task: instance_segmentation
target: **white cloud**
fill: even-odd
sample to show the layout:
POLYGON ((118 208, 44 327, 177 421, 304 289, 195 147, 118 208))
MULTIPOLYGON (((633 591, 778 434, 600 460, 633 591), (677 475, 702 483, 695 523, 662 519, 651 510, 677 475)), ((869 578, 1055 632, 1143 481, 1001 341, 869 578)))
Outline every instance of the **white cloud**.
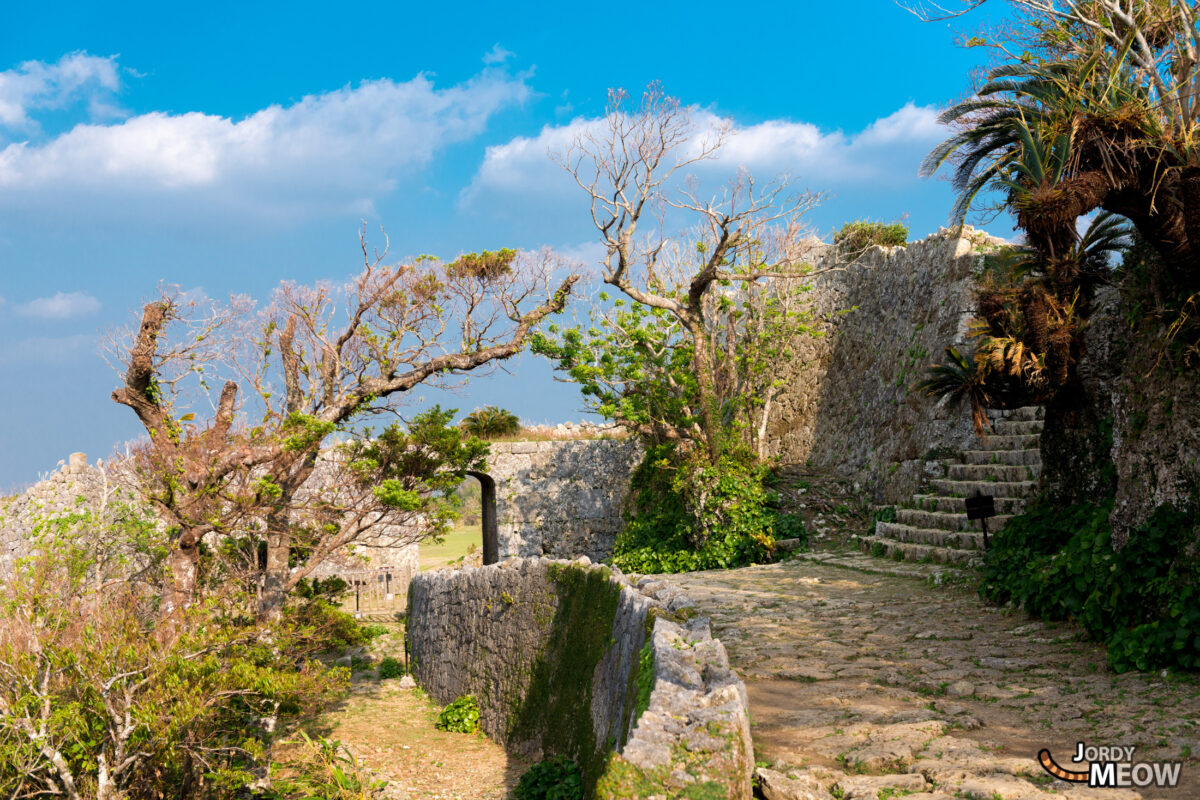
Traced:
POLYGON ((439 90, 424 74, 405 82, 380 79, 305 98, 289 106, 271 105, 239 121, 201 112, 174 114, 154 111, 113 124, 83 124, 43 144, 15 143, 0 150, 0 202, 28 208, 41 204, 84 203, 93 213, 103 213, 108 205, 132 203, 152 214, 163 212, 163 203, 183 205, 187 214, 215 210, 245 216, 286 216, 331 209, 368 213, 375 198, 394 189, 403 172, 424 166, 442 146, 478 135, 495 111, 524 102, 530 92, 524 80, 491 68, 465 83, 439 90))
POLYGON ((22 316, 53 320, 62 320, 94 313, 100 309, 101 303, 97 298, 82 292, 75 291, 67 293, 59 292, 51 297, 38 298, 18 307, 16 312, 22 316))
POLYGON ((483 63, 489 65, 500 64, 504 62, 515 54, 505 48, 497 42, 489 52, 483 56, 483 63))
MULTIPOLYGON (((702 177, 727 176, 741 166, 762 179, 785 174, 815 190, 851 185, 897 185, 915 179, 921 156, 946 133, 937 122, 937 109, 910 104, 873 122, 858 134, 822 130, 812 123, 772 120, 749 126, 736 126, 716 159, 693 166, 692 170, 702 177)), ((548 155, 564 152, 574 139, 600 123, 596 119, 576 119, 568 124, 544 127, 536 137, 518 137, 502 145, 488 147, 483 163, 459 200, 465 206, 486 203, 510 192, 534 197, 551 193, 559 195, 577 191, 572 180, 548 155)), ((700 109, 692 116, 698 130, 692 146, 722 122, 715 114, 700 109)))
POLYGON ((30 337, 0 346, 0 364, 9 364, 32 363, 41 365, 52 364, 59 364, 76 360, 81 355, 94 349, 96 342, 95 335, 79 334, 62 337, 30 337))
POLYGON ((115 57, 96 57, 81 51, 63 56, 55 65, 37 61, 27 61, 10 70, 0 71, 0 126, 23 132, 37 131, 37 125, 30 115, 31 111, 62 108, 82 99, 88 100, 93 116, 110 116, 116 112, 109 99, 121 86, 115 57))

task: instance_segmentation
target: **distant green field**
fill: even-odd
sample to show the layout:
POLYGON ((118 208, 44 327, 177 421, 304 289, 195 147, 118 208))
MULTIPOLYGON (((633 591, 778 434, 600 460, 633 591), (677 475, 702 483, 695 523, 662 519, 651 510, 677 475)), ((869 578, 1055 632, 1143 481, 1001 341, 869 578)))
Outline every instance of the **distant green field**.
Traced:
POLYGON ((440 568, 467 554, 471 544, 478 548, 482 546, 482 534, 480 525, 458 527, 447 534, 441 544, 425 543, 420 544, 419 564, 421 570, 428 570, 440 568))

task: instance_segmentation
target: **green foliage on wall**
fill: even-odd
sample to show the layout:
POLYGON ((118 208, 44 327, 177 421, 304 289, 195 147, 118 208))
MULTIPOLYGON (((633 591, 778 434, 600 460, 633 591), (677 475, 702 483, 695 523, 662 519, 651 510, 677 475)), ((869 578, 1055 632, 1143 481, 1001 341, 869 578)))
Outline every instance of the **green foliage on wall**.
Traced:
POLYGON ((1131 533, 1126 546, 1114 552, 1108 518, 1113 506, 1111 498, 1100 505, 1077 505, 1061 510, 1041 502, 1013 520, 992 540, 979 593, 987 600, 1012 603, 1043 619, 1076 619, 1092 638, 1108 645, 1108 660, 1115 671, 1169 667, 1192 669, 1200 668, 1200 559, 1195 551, 1200 528, 1200 512, 1183 512, 1169 506, 1160 506, 1146 523, 1131 533))
POLYGON ((512 714, 507 742, 540 739, 544 753, 570 758, 578 765, 583 787, 594 786, 608 754, 603 742, 597 742, 591 714, 593 676, 597 665, 611 646, 620 590, 610 579, 608 570, 565 565, 551 565, 549 575, 559 602, 544 649, 534 664, 528 692, 512 714))
POLYGON ((907 226, 900 223, 887 223, 864 220, 846 222, 834 235, 834 242, 842 254, 853 257, 859 255, 872 246, 905 246, 909 231, 907 226))

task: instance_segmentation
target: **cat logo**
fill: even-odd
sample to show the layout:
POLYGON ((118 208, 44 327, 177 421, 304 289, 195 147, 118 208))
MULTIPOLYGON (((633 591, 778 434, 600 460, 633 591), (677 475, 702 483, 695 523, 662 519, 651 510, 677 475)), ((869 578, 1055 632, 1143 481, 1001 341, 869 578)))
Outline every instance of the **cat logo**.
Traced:
POLYGON ((1079 741, 1072 762, 1089 762, 1088 769, 1083 771, 1066 769, 1057 764, 1047 748, 1040 749, 1037 760, 1047 772, 1055 777, 1069 782, 1084 783, 1093 788, 1174 787, 1178 784, 1182 762, 1132 762, 1135 746, 1088 746, 1079 741))

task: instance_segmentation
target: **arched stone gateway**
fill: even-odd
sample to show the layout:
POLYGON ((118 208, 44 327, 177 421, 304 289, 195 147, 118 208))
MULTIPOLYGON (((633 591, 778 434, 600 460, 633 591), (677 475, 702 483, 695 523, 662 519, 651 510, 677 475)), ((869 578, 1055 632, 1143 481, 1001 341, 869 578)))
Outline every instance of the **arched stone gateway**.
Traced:
POLYGON ((481 490, 482 564, 487 565, 497 563, 499 559, 496 496, 496 485, 494 479, 486 473, 470 470, 467 474, 479 480, 481 490))
POLYGON ((483 485, 484 564, 512 557, 545 556, 572 558, 585 555, 596 561, 610 557, 615 540, 622 527, 621 510, 629 488, 630 475, 642 457, 640 443, 631 439, 588 439, 492 443, 486 474, 473 473, 483 485), (496 547, 494 560, 489 560, 489 518, 493 521, 496 547), (489 503, 489 488, 494 501, 489 503))

